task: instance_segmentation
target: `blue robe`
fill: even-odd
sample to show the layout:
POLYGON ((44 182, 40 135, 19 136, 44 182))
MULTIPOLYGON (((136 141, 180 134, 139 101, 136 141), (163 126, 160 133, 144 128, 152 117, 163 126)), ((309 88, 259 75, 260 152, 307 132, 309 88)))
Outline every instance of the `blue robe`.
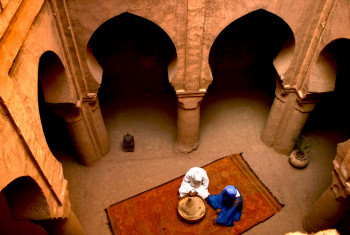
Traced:
POLYGON ((234 227, 234 221, 239 221, 241 217, 243 205, 242 195, 236 197, 236 195, 238 191, 234 186, 229 185, 218 195, 210 195, 207 201, 207 202, 214 210, 221 209, 221 212, 216 220, 216 223, 232 227, 233 225, 234 227))

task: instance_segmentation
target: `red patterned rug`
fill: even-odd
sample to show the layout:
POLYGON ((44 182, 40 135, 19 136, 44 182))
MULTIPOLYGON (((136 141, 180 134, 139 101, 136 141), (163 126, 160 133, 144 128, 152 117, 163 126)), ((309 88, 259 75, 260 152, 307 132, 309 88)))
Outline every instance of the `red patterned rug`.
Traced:
POLYGON ((114 234, 153 234, 151 235, 163 234, 240 234, 248 230, 256 225, 265 221, 275 214, 279 212, 283 207, 258 178, 240 154, 234 154, 215 161, 203 167, 206 171, 210 181, 209 188, 209 192, 213 195, 218 194, 228 185, 233 185, 238 188, 243 197, 244 204, 241 219, 240 221, 236 221, 233 227, 222 226, 213 223, 217 216, 212 208, 208 204, 208 210, 206 215, 203 220, 196 224, 189 224, 180 219, 177 213, 178 191, 184 176, 182 176, 162 185, 112 205, 106 209, 111 229, 114 234))

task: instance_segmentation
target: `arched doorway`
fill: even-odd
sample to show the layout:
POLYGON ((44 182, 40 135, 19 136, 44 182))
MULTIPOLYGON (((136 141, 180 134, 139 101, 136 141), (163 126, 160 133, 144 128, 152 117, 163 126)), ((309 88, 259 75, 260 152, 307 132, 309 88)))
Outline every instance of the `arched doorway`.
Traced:
MULTIPOLYGON (((238 144, 242 141, 250 141, 253 137, 254 141, 259 141, 259 137, 267 119, 271 106, 275 96, 276 82, 279 78, 281 71, 285 72, 289 65, 291 59, 289 59, 294 47, 294 38, 293 33, 288 25, 279 17, 264 10, 260 9, 244 16, 231 23, 220 33, 214 42, 210 51, 209 62, 213 77, 213 81, 209 88, 201 106, 202 111, 201 118, 201 141, 205 141, 208 136, 214 136, 209 131, 214 128, 216 133, 220 133, 219 139, 227 139, 228 148, 233 142, 238 144)), ((211 144, 209 138, 207 144, 211 144)))
POLYGON ((41 122, 46 141, 53 155, 59 160, 61 160, 65 157, 75 156, 77 155, 74 149, 74 147, 63 117, 56 114, 53 110, 59 103, 62 107, 66 104, 72 103, 73 98, 71 92, 67 92, 71 90, 65 70, 65 69, 59 57, 53 51, 46 51, 41 57, 39 62, 38 79, 38 103, 41 122))
POLYGON ((175 47, 168 35, 156 24, 144 18, 128 13, 124 13, 109 20, 99 27, 92 36, 88 45, 96 59, 103 69, 102 81, 98 96, 102 113, 111 144, 111 152, 119 150, 123 135, 129 133, 135 136, 135 152, 143 148, 157 148, 166 146, 172 148, 176 133, 176 122, 177 100, 173 87, 169 83, 167 66, 176 53, 175 47))
POLYGON ((30 176, 24 176, 16 179, 6 186, 0 193, 0 215, 1 219, 0 228, 0 234, 36 234, 40 235, 48 234, 43 228, 29 221, 49 218, 48 206, 45 198, 41 190, 35 181, 30 176))
MULTIPOLYGON (((332 151, 327 151, 332 154, 328 159, 332 160, 336 154, 336 147, 337 143, 344 142, 350 138, 350 125, 347 113, 347 108, 349 104, 350 98, 347 90, 350 85, 350 70, 348 66, 350 63, 350 59, 349 55, 350 51, 350 39, 337 39, 326 46, 321 52, 314 69, 315 73, 312 73, 310 80, 310 88, 311 92, 317 89, 321 89, 323 93, 320 101, 311 113, 302 131, 303 135, 315 136, 319 143, 315 143, 315 148, 324 148, 328 146, 328 149, 332 149, 332 151)), ((330 164, 329 172, 332 168, 332 164, 330 164)))

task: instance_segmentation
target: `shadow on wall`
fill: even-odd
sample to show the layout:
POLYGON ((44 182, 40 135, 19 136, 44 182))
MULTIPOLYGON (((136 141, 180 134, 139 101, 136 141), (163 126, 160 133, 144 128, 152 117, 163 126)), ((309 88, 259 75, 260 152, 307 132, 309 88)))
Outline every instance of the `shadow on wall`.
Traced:
POLYGON ((213 82, 209 87, 201 108, 201 132, 207 129, 214 128, 222 134, 221 138, 228 140, 236 138, 243 142, 247 138, 252 139, 250 135, 252 129, 262 129, 268 117, 275 96, 276 82, 279 77, 277 71, 282 72, 289 66, 291 56, 294 46, 294 36, 289 26, 278 16, 261 9, 248 14, 236 20, 226 27, 218 36, 214 42, 210 51, 209 62, 213 76, 213 82), (228 119, 226 126, 222 126, 222 118, 228 119), (275 68, 276 59, 278 59, 277 67, 275 68))
POLYGON ((50 217, 50 214, 47 202, 45 197, 39 186, 37 184, 31 177, 27 176, 23 176, 16 179, 6 186, 2 191, 6 198, 11 211, 12 217, 17 220, 35 220, 46 219, 50 217))
POLYGON ((128 13, 124 13, 109 20, 99 27, 90 39, 89 44, 95 57, 103 69, 103 77, 101 87, 99 91, 99 98, 101 102, 107 101, 115 95, 126 96, 142 96, 146 90, 153 94, 173 93, 173 89, 169 83, 167 70, 167 66, 175 55, 175 47, 168 35, 158 26, 152 22, 141 17, 128 13))
POLYGON ((38 81, 38 103, 41 122, 46 141, 52 153, 58 160, 62 162, 62 156, 77 156, 69 133, 64 120, 62 117, 54 113, 53 109, 55 105, 59 105, 73 103, 73 97, 66 73, 63 65, 58 56, 54 52, 48 51, 41 56, 39 64, 38 81))
POLYGON ((9 206, 8 205, 6 198, 2 192, 0 192, 0 216, 1 220, 0 225, 0 234, 9 234, 7 235, 14 234, 39 235, 47 235, 48 233, 40 226, 27 221, 22 221, 14 220, 11 215, 9 206))
POLYGON ((70 156, 68 157, 75 161, 78 161, 77 153, 76 152, 69 133, 64 120, 63 117, 59 116, 55 114, 50 106, 45 102, 43 92, 41 87, 39 83, 38 92, 38 100, 41 122, 46 141, 52 153, 56 158, 56 159, 62 163, 65 156, 70 156))
MULTIPOLYGON (((274 60, 283 52, 284 56, 290 53, 292 47, 294 47, 294 37, 290 28, 282 19, 275 15, 264 10, 257 10, 238 19, 226 27, 219 35, 214 42, 210 52, 209 62, 213 76, 213 80, 204 99, 202 107, 202 120, 201 127, 203 130, 213 125, 219 128, 217 124, 220 117, 228 113, 239 116, 248 115, 259 117, 261 121, 266 122, 269 111, 275 96, 276 82, 278 78, 278 74, 274 66, 274 60), (213 118, 215 109, 217 117, 213 118)), ((222 131, 232 135, 233 131, 237 133, 242 126, 235 130, 231 130, 227 127, 222 131)), ((288 59, 280 59, 280 61, 284 60, 284 64, 288 64, 288 59)), ((254 117, 246 117, 251 119, 254 117)))
POLYGON ((350 138, 350 123, 348 119, 348 108, 350 101, 348 90, 350 86, 350 70, 348 65, 350 64, 350 40, 346 39, 338 39, 329 44, 323 51, 320 57, 323 57, 322 61, 327 61, 328 68, 332 69, 333 73, 336 77, 330 79, 335 79, 335 86, 334 91, 325 94, 315 108, 311 113, 303 130, 304 133, 315 131, 322 131, 327 132, 335 138, 336 142, 343 142, 350 138))
POLYGON ((103 70, 102 81, 98 96, 103 116, 112 146, 128 132, 136 136, 136 147, 140 147, 140 135, 145 139, 154 138, 155 143, 157 138, 162 139, 175 138, 176 132, 177 106, 177 98, 174 89, 169 82, 168 73, 168 65, 176 55, 175 46, 167 34, 156 24, 144 18, 128 13, 124 13, 107 21, 98 28, 91 37, 88 46, 103 70))
POLYGON ((290 28, 282 19, 275 15, 264 10, 258 10, 240 18, 229 25, 219 34, 212 47, 210 53, 209 61, 213 76, 213 83, 209 86, 209 91, 217 91, 231 89, 260 89, 265 91, 273 97, 276 85, 276 79, 278 75, 274 66, 273 61, 282 50, 290 50, 284 46, 294 39, 293 34, 290 28))
POLYGON ((50 219, 50 213, 46 199, 36 182, 30 176, 24 176, 16 179, 7 185, 0 193, 0 216, 1 220, 0 227, 0 234, 47 234, 43 228, 27 221, 34 220, 50 219))

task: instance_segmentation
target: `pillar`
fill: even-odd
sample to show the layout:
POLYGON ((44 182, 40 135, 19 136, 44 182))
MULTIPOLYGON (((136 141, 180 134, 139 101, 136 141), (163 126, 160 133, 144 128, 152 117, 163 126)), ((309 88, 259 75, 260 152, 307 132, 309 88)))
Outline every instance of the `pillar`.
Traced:
POLYGON ((178 94, 178 106, 177 129, 177 139, 174 148, 175 152, 182 153, 188 153, 198 148, 199 144, 199 138, 200 116, 200 104, 203 98, 204 93, 193 93, 189 94, 178 94))
POLYGON ((47 220, 43 221, 36 221, 36 223, 40 224, 49 234, 56 235, 85 235, 85 233, 80 223, 72 210, 70 210, 67 217, 63 218, 47 220))
POLYGON ((334 168, 332 172, 333 180, 331 186, 327 189, 313 206, 303 219, 303 226, 306 231, 310 233, 332 228, 336 228, 343 219, 350 211, 350 187, 349 183, 350 179, 350 139, 346 142, 338 144, 337 150, 337 154, 333 162, 334 168))
POLYGON ((339 223, 345 216, 350 211, 349 202, 346 202, 346 200, 337 199, 336 195, 332 188, 333 187, 329 187, 322 195, 309 211, 303 219, 303 226, 306 231, 310 233, 333 228, 336 228, 339 223))
POLYGON ((107 154, 110 148, 109 141, 107 133, 101 112, 97 98, 92 100, 87 101, 83 101, 79 107, 74 109, 64 109, 62 112, 62 109, 57 112, 57 107, 55 110, 56 114, 63 116, 64 119, 79 158, 80 162, 85 165, 91 165, 106 154, 107 154))
POLYGON ((296 92, 289 92, 287 93, 282 90, 281 87, 277 87, 276 92, 276 96, 271 108, 268 118, 267 122, 262 132, 261 137, 262 142, 271 147, 275 149, 278 153, 289 155, 292 151, 294 147, 295 143, 294 136, 298 136, 300 135, 310 113, 314 108, 319 99, 314 98, 310 99, 310 98, 301 99, 296 92))

